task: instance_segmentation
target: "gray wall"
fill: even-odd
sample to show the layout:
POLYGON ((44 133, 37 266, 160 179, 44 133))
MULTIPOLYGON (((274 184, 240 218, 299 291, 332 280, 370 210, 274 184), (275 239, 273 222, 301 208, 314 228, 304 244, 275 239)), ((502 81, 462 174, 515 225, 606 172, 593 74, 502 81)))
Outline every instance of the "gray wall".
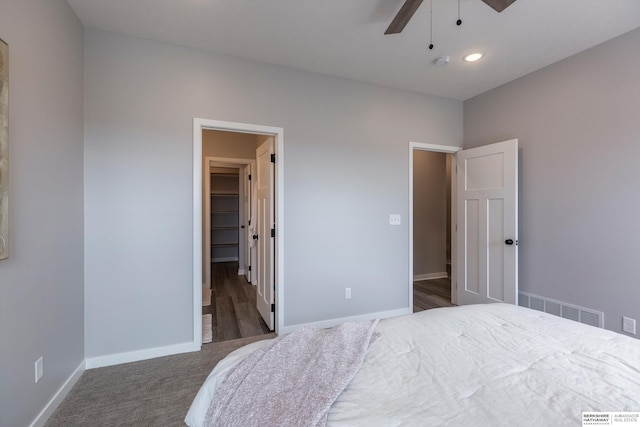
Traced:
POLYGON ((97 31, 87 31, 85 64, 86 122, 85 144, 86 356, 91 357, 192 341, 192 121, 194 117, 284 127, 285 146, 285 271, 285 325, 405 308, 408 304, 408 141, 413 140, 427 143, 456 145, 462 142, 462 102, 453 101, 223 56, 97 31), (388 214, 399 213, 406 219, 400 227, 388 226, 388 214), (352 299, 344 300, 344 287, 352 287, 352 299))
POLYGON ((464 147, 471 147, 518 137, 520 144, 520 260, 519 281, 521 290, 605 312, 605 328, 620 331, 622 314, 640 320, 640 275, 638 271, 638 255, 640 251, 640 200, 638 196, 640 146, 638 122, 640 115, 640 29, 627 34, 465 102, 464 107, 464 147))
POLYGON ((10 259, 0 261, 0 426, 28 426, 84 359, 83 300, 83 28, 64 0, 41 1, 0 1, 0 37, 10 45, 10 119, 9 124, 10 178, 10 259), (34 362, 44 355, 44 376, 38 384, 34 383, 34 362))
POLYGON ((446 200, 446 154, 442 153, 418 150, 414 150, 413 189, 414 194, 413 203, 413 218, 414 226, 413 230, 414 262, 414 276, 446 272, 446 200))

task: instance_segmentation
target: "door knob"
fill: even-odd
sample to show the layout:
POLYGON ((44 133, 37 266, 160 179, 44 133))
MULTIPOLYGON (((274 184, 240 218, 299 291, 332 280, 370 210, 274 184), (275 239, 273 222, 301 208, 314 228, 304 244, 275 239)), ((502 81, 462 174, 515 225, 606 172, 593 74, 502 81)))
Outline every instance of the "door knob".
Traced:
POLYGON ((258 236, 259 235, 255 234, 251 237, 255 240, 258 240, 258 236))
POLYGON ((505 244, 508 245, 513 245, 514 241, 511 239, 507 239, 506 241, 505 239, 505 244))

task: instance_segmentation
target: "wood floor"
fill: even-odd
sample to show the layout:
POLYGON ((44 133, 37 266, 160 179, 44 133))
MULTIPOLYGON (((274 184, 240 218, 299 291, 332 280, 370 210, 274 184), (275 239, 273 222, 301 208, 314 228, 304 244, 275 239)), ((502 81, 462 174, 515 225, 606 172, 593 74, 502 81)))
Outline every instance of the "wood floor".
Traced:
POLYGON ((228 262, 226 263, 212 263, 212 297, 211 305, 202 307, 202 314, 212 314, 212 321, 213 343, 248 337, 267 334, 271 332, 256 309, 256 288, 246 281, 245 276, 238 276, 238 262, 228 262))
POLYGON ((453 306, 451 303, 451 282, 449 278, 444 278, 440 279, 435 279, 419 281, 414 281, 413 292, 413 313, 429 309, 441 307, 449 307, 453 306))
MULTIPOLYGON (((212 263, 212 282, 211 305, 202 307, 202 314, 212 314, 212 343, 272 333, 256 309, 256 288, 247 282, 244 276, 238 276, 238 262, 212 263)), ((413 313, 434 308, 451 306, 451 286, 449 278, 418 281, 413 284, 414 300, 413 313)))

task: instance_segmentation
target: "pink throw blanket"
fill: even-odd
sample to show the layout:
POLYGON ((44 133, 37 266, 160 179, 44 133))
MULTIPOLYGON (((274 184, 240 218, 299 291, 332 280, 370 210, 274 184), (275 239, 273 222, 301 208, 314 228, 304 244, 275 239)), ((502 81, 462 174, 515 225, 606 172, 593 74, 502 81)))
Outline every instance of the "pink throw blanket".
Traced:
POLYGON ((370 347, 378 340, 380 334, 374 333, 378 320, 369 322, 345 323, 330 329, 320 329, 304 326, 290 334, 276 339, 266 346, 256 351, 230 371, 226 378, 217 390, 206 415, 205 426, 267 426, 271 427, 322 426, 326 424, 329 408, 358 372, 370 347))

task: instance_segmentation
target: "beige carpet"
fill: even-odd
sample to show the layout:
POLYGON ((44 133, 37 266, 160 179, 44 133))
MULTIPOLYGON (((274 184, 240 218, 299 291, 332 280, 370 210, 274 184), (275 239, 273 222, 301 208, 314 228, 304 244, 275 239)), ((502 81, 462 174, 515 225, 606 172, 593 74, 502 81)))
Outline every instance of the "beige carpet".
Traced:
POLYGON ((274 334, 265 335, 211 344, 202 347, 201 351, 181 354, 114 366, 87 370, 48 421, 45 427, 75 427, 154 426, 163 427, 184 426, 184 418, 197 392, 216 363, 229 353, 243 345, 263 339, 274 338, 274 334))
POLYGON ((211 304, 211 297, 212 293, 211 289, 202 289, 202 306, 210 306, 211 304))
POLYGON ((213 335, 212 334, 212 315, 210 314, 206 314, 202 316, 202 343, 208 343, 212 342, 213 335))

